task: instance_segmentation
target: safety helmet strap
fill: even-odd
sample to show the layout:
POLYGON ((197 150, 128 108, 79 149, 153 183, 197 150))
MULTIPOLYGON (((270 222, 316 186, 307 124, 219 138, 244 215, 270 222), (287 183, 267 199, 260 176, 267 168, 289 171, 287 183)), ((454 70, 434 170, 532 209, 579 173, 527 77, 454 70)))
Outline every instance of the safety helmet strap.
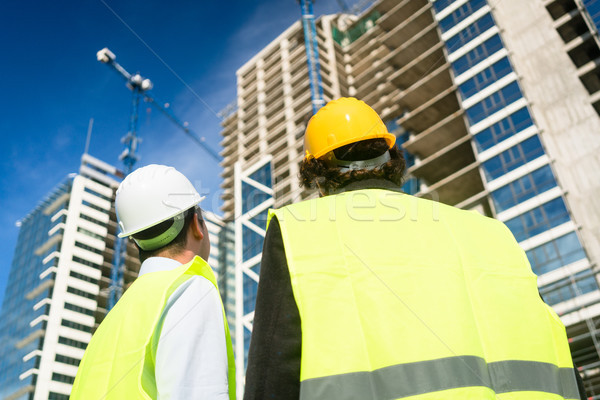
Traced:
POLYGON ((173 218, 174 220, 172 225, 164 232, 157 236, 153 238, 147 239, 140 239, 132 238, 138 245, 142 250, 149 251, 157 249, 171 242, 181 231, 184 225, 185 216, 185 212, 177 215, 173 218))
POLYGON ((349 161, 341 160, 337 159, 332 151, 330 154, 329 161, 336 166, 340 167, 340 172, 346 172, 352 170, 357 170, 361 169, 370 170, 381 166, 391 160, 391 157, 389 151, 385 151, 382 155, 371 159, 365 160, 349 161))

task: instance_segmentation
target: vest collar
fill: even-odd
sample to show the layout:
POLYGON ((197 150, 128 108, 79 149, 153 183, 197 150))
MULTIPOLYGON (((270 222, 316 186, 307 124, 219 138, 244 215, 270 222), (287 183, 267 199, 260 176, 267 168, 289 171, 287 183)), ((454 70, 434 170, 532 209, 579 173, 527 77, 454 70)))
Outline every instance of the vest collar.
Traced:
POLYGON ((369 179, 351 183, 347 185, 329 193, 329 195, 334 195, 356 190, 373 189, 381 189, 394 191, 403 193, 401 187, 392 182, 388 180, 382 179, 369 179))

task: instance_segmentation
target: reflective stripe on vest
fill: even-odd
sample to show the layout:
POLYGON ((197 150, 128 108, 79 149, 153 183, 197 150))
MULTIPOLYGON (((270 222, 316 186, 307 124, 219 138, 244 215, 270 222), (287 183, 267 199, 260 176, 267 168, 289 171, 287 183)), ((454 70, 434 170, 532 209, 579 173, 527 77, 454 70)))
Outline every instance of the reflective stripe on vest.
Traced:
MULTIPOLYGON (((194 275, 204 276, 217 288, 216 279, 209 265, 199 257, 195 257, 192 261, 173 270, 148 273, 136 279, 101 324, 89 344, 78 369, 71 395, 71 400, 116 399, 154 399, 158 396, 154 375, 154 334, 160 334, 157 326, 168 299, 177 288, 194 275)), ((235 364, 227 320, 223 310, 224 322, 224 332, 227 346, 229 399, 235 400, 235 364)))
MULTIPOLYGON (((579 399, 579 391, 572 383, 575 378, 573 368, 560 368, 552 364, 514 360, 497 362, 487 365, 482 358, 470 356, 455 357, 390 366, 375 371, 350 373, 306 380, 302 382, 302 397, 308 399, 329 399, 333 400, 366 399, 394 399, 457 388, 472 387, 483 387, 492 389, 493 393, 500 394, 521 391, 531 391, 555 394, 566 399, 579 399)), ((531 399, 531 394, 526 394, 524 398, 531 399)))
POLYGON ((410 397, 414 399, 552 399, 577 398, 577 387, 565 330, 559 318, 539 297, 536 279, 523 252, 508 229, 500 222, 477 214, 395 192, 375 189, 359 190, 298 203, 270 212, 279 219, 294 295, 302 323, 301 399, 366 399, 410 397))

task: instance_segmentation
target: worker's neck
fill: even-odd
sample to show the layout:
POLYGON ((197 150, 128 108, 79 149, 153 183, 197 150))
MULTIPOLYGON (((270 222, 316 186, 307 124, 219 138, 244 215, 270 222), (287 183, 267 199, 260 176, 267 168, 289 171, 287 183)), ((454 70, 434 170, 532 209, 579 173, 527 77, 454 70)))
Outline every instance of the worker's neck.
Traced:
POLYGON ((197 254, 193 251, 189 249, 185 249, 182 251, 175 254, 170 253, 172 252, 166 251, 156 254, 156 256, 161 257, 170 258, 175 260, 181 263, 181 264, 185 264, 191 261, 197 254))

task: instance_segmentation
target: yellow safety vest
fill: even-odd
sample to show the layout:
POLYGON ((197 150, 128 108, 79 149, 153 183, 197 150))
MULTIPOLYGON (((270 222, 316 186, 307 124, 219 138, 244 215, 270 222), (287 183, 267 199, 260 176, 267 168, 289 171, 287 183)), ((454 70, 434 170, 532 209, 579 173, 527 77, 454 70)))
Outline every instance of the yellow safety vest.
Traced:
POLYGON ((577 385, 565 329, 557 315, 539 297, 536 280, 525 255, 508 229, 500 221, 438 203, 387 190, 371 189, 353 191, 294 204, 271 212, 279 221, 295 299, 300 314, 302 337, 301 375, 301 399, 487 399, 525 400, 579 399, 577 385))
MULTIPOLYGON (((211 268, 201 257, 195 257, 192 261, 173 270, 149 273, 137 278, 116 305, 105 318, 92 338, 89 344, 79 367, 72 391, 71 400, 116 399, 156 399, 157 393, 154 371, 154 360, 155 350, 152 345, 155 335, 160 335, 156 328, 168 298, 181 284, 195 275, 203 276, 217 287, 217 283, 211 268)), ((227 320, 223 310, 224 318, 224 330, 227 346, 229 399, 235 400, 235 364, 227 320)))

